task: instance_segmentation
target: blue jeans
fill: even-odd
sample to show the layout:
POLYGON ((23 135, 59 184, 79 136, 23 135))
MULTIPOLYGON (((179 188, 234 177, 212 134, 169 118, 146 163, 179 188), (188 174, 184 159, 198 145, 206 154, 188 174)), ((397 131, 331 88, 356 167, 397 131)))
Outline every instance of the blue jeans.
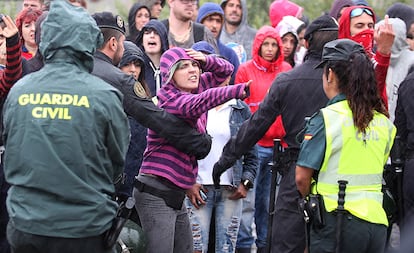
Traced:
POLYGON ((251 248, 251 247, 254 242, 254 238, 252 232, 252 226, 254 217, 255 207, 255 191, 254 189, 250 189, 247 194, 246 199, 245 197, 242 201, 242 213, 239 231, 237 241, 237 248, 251 248))
POLYGON ((199 210, 195 208, 187 197, 185 200, 189 215, 191 225, 192 225, 194 251, 207 252, 208 248, 210 222, 215 219, 215 225, 216 229, 215 234, 215 253, 228 253, 235 252, 236 241, 239 227, 242 208, 242 200, 232 200, 228 199, 234 190, 227 186, 221 186, 221 189, 215 191, 214 186, 204 186, 207 197, 206 205, 202 206, 199 210), (215 217, 212 217, 212 212, 215 207, 215 217))
POLYGON ((253 191, 249 192, 247 197, 243 202, 243 213, 237 243, 237 248, 250 248, 254 241, 251 227, 253 216, 256 227, 257 238, 256 245, 259 248, 266 247, 266 243, 269 217, 269 204, 271 180, 271 168, 268 164, 272 161, 273 151, 272 147, 268 148, 257 145, 258 149, 259 166, 257 172, 253 191))

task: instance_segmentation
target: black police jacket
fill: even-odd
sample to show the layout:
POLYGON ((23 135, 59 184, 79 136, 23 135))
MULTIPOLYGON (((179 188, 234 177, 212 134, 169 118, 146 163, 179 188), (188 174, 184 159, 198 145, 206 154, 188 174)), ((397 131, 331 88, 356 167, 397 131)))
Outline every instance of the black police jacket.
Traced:
POLYGON ((151 100, 145 97, 139 97, 135 94, 133 86, 135 82, 132 77, 127 75, 113 65, 111 59, 102 52, 97 51, 94 56, 94 66, 92 74, 96 75, 122 92, 124 96, 123 104, 125 112, 136 120, 143 126, 153 130, 172 144, 178 149, 188 154, 193 155, 198 159, 202 159, 209 153, 211 146, 211 137, 207 134, 201 134, 191 127, 185 122, 155 105, 151 100))

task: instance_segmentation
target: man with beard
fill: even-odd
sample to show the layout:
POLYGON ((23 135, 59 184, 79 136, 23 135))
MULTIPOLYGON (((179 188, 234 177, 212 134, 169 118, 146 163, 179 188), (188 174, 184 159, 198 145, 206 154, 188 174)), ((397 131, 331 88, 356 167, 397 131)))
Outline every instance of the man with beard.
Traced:
POLYGON ((225 19, 224 28, 220 36, 221 41, 235 50, 239 57, 240 63, 242 63, 252 58, 252 54, 251 54, 253 42, 253 38, 255 37, 257 30, 248 25, 247 20, 247 7, 246 0, 225 0, 221 2, 221 6, 224 11, 224 15, 225 19))
POLYGON ((204 26, 199 24, 192 21, 192 19, 196 10, 197 0, 168 0, 168 4, 170 8, 170 13, 168 19, 163 20, 162 23, 166 26, 168 33, 168 39, 170 47, 175 47, 190 48, 195 43, 199 41, 206 41, 211 44, 214 48, 216 53, 219 53, 217 43, 210 31, 204 26))

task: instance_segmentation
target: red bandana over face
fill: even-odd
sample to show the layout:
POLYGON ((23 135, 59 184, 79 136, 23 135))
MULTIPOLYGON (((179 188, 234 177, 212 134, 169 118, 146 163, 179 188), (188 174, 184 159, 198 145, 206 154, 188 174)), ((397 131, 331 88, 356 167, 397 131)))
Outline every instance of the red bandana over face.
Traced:
POLYGON ((367 53, 373 52, 372 51, 373 43, 374 31, 371 29, 367 29, 351 37, 352 40, 362 45, 367 53))
MULTIPOLYGON (((361 32, 353 36, 351 36, 350 31, 350 23, 351 19, 350 14, 353 10, 358 8, 362 8, 370 10, 370 12, 374 13, 373 9, 368 6, 352 6, 344 9, 339 23, 338 36, 339 39, 346 38, 351 39, 361 44, 365 49, 367 53, 367 54, 371 55, 372 53, 373 41, 373 35, 374 31, 372 29, 368 29, 361 32)), ((376 21, 375 14, 372 17, 373 19, 374 24, 376 21)))

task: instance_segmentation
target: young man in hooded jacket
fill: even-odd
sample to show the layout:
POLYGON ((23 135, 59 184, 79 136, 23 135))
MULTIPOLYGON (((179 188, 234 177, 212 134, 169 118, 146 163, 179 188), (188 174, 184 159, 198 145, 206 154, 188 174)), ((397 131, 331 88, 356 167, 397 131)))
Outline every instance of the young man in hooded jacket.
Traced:
POLYGON ((220 55, 224 57, 234 66, 234 70, 231 77, 230 84, 234 84, 235 76, 238 70, 239 65, 240 65, 238 57, 235 51, 223 44, 220 39, 220 35, 222 31, 224 24, 224 13, 222 9, 219 4, 208 2, 200 6, 196 20, 196 21, 202 24, 210 30, 214 37, 217 41, 218 50, 220 55))
POLYGON ((376 16, 372 8, 367 6, 352 6, 344 9, 339 24, 338 37, 339 39, 346 38, 353 40, 363 46, 366 52, 373 62, 377 81, 378 89, 383 100, 386 106, 388 105, 386 90, 386 79, 388 67, 390 63, 391 49, 395 35, 393 31, 392 26, 388 21, 388 16, 385 17, 385 22, 376 29, 373 28, 376 22, 376 16), (374 39, 376 43, 376 52, 373 53, 374 39))
POLYGON ((225 21, 224 24, 224 28, 220 35, 220 40, 226 45, 232 48, 238 54, 240 63, 244 63, 248 60, 252 59, 252 50, 253 42, 252 38, 254 38, 257 30, 252 27, 248 24, 248 12, 246 0, 224 0, 220 4, 224 12, 225 21))

